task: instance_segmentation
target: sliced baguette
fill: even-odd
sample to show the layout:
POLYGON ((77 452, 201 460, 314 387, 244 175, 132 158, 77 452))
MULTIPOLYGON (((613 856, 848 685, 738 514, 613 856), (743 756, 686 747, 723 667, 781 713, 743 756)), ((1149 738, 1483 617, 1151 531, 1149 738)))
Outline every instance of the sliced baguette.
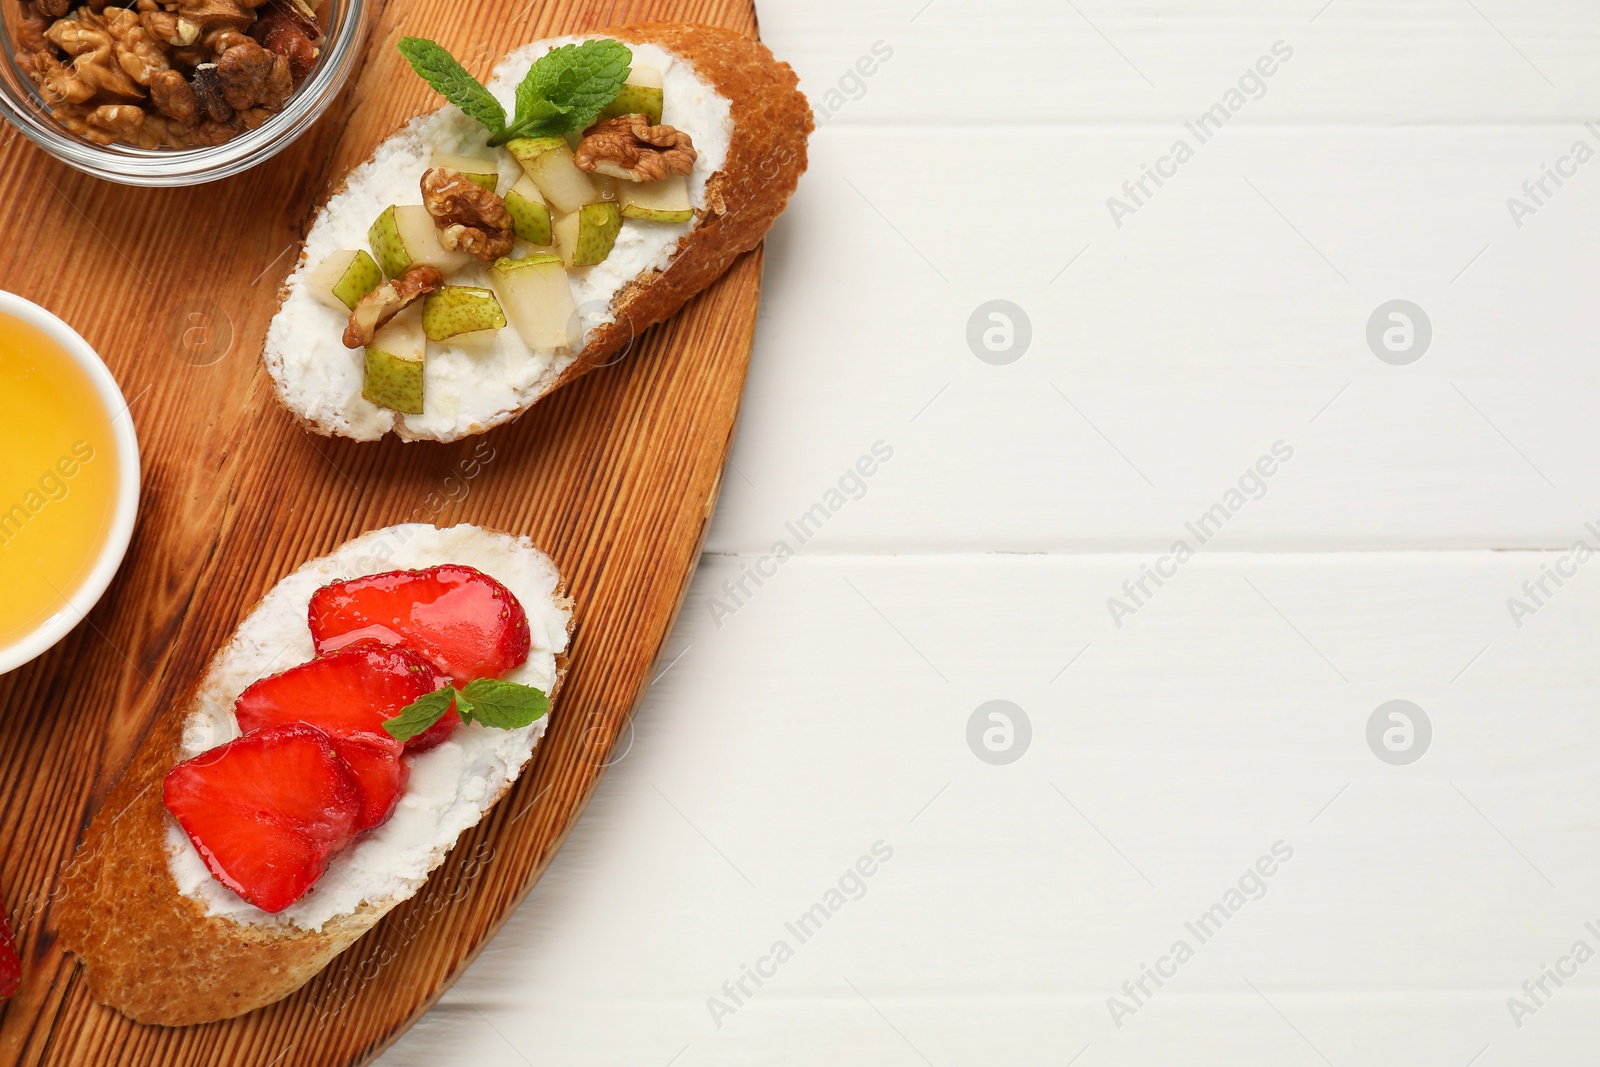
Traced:
MULTIPOLYGON (((554 564, 527 540, 466 525, 440 530, 422 523, 374 530, 299 568, 267 594, 210 662, 188 701, 159 721, 93 820, 67 874, 60 921, 62 944, 84 962, 89 989, 100 1001, 142 1023, 178 1026, 232 1017, 281 999, 298 989, 395 906, 412 896, 447 855, 459 832, 477 823, 514 782, 544 731, 550 715, 521 731, 493 731, 476 724, 460 727, 449 743, 414 756, 408 796, 429 778, 423 759, 461 760, 488 782, 482 797, 455 805, 434 829, 426 827, 404 801, 392 820, 339 856, 307 896, 275 917, 256 910, 211 879, 162 802, 162 780, 173 765, 234 736, 233 700, 254 679, 312 658, 305 608, 313 590, 340 578, 454 562, 476 567, 514 591, 529 618, 533 649, 527 663, 507 677, 545 688, 553 702, 563 675, 573 612, 554 564), (403 877, 375 892, 371 874, 402 843, 416 850, 403 877)), ((430 764, 435 776, 455 763, 430 764)))
MULTIPOLYGON (((582 38, 606 37, 662 50, 727 107, 727 154, 713 172, 694 176, 702 185, 693 222, 679 225, 683 233, 652 266, 645 266, 597 308, 579 305, 585 324, 580 348, 540 355, 540 365, 504 357, 459 364, 506 377, 505 389, 497 379, 490 394, 462 403, 464 370, 455 378, 430 372, 428 389, 441 393, 440 403, 421 415, 400 415, 365 402, 340 359, 359 358, 320 343, 336 313, 293 297, 302 277, 317 265, 307 259, 314 245, 320 257, 330 251, 318 228, 325 218, 334 218, 349 243, 384 206, 363 193, 374 169, 442 146, 423 142, 451 134, 439 119, 460 115, 451 106, 411 121, 376 148, 372 156, 344 178, 314 221, 297 269, 280 292, 280 307, 268 332, 263 357, 281 401, 309 432, 371 441, 392 432, 406 440, 453 441, 511 421, 553 390, 624 356, 642 331, 670 316, 727 270, 737 256, 756 247, 784 208, 807 164, 807 138, 815 125, 792 68, 776 60, 762 43, 720 28, 690 24, 650 23, 595 31, 582 38), (322 379, 330 372, 338 375, 336 387, 322 379), (317 352, 311 352, 306 337, 316 337, 317 352)), ((506 57, 525 68, 530 52, 543 52, 550 42, 537 42, 506 57)), ((670 224, 628 220, 623 227, 662 227, 670 224)), ((513 179, 514 166, 502 169, 502 189, 513 179)), ((670 88, 665 121, 672 123, 674 107, 670 88)), ((445 145, 451 151, 477 146, 445 145)), ((482 131, 463 118, 464 128, 482 131)))

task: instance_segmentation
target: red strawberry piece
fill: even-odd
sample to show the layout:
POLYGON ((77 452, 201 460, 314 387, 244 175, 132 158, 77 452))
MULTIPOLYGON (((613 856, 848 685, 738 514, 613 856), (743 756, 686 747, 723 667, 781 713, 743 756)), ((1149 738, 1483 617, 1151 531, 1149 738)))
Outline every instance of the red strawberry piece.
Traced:
POLYGON ((301 722, 256 730, 175 766, 164 781, 164 802, 188 836, 213 876, 248 902, 268 912, 279 912, 297 900, 324 874, 330 857, 352 841, 364 799, 357 778, 322 731, 301 722))
POLYGON ((21 966, 9 918, 4 912, 3 904, 0 904, 0 1000, 7 999, 15 994, 20 984, 21 974, 21 966))
POLYGON ((479 678, 497 678, 526 661, 531 643, 526 613, 513 594, 499 582, 468 566, 445 565, 421 571, 396 571, 333 583, 314 593, 309 606, 309 625, 319 653, 327 653, 364 638, 410 647, 451 676, 457 687, 479 678))
POLYGON ((361 833, 381 825, 389 819, 398 805, 409 778, 409 765, 400 758, 406 749, 404 745, 388 735, 354 734, 330 737, 334 748, 349 766, 360 784, 363 796, 362 806, 355 826, 355 833, 361 833))
MULTIPOLYGON (((235 710, 242 731, 293 721, 308 722, 335 738, 364 734, 391 740, 382 723, 425 694, 449 684, 450 679, 410 649, 368 640, 354 643, 316 659, 254 683, 238 699, 235 710)), ((427 731, 405 743, 408 750, 423 750, 443 740, 461 721, 453 709, 427 731)))

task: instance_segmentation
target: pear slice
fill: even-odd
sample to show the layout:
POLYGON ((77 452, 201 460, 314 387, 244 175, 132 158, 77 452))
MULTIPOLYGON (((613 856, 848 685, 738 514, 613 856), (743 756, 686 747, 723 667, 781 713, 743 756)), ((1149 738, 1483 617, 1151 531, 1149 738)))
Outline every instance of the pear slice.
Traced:
POLYGON ((435 151, 431 157, 431 167, 448 169, 461 173, 464 177, 492 193, 497 191, 499 176, 498 166, 494 160, 435 151))
POLYGON ((599 113, 597 121, 626 114, 645 114, 653 125, 660 125, 663 111, 662 73, 654 67, 634 65, 617 97, 599 113))
POLYGON ((313 297, 334 310, 345 313, 353 309, 360 299, 383 283, 383 273, 370 255, 364 250, 339 250, 329 255, 315 268, 307 272, 304 281, 313 297))
POLYGON ((389 206, 382 212, 369 230, 369 239, 375 259, 390 278, 396 278, 411 266, 419 264, 432 266, 447 274, 465 267, 472 262, 471 254, 445 249, 439 240, 437 227, 432 217, 422 205, 389 206))
POLYGON ((420 305, 412 305, 401 312, 377 331, 371 344, 366 347, 362 396, 374 404, 404 413, 419 414, 423 413, 426 339, 420 305))
POLYGON ((543 195, 534 181, 525 174, 505 194, 504 203, 513 223, 513 231, 517 237, 534 245, 549 246, 552 242, 550 212, 543 195))
POLYGON ((575 302, 561 257, 551 253, 537 253, 524 259, 499 259, 491 266, 491 279, 511 323, 528 346, 538 352, 577 345, 580 339, 575 302))
POLYGON ((482 333, 492 334, 505 326, 507 321, 499 301, 490 289, 468 286, 446 285, 424 297, 422 305, 422 326, 427 339, 435 341, 453 341, 463 335, 482 333))
POLYGON ((573 150, 563 137, 514 138, 504 145, 518 161, 524 171, 538 186, 547 202, 562 213, 574 212, 584 205, 599 200, 599 195, 589 175, 577 168, 573 160, 573 150))
POLYGON ((585 204, 578 211, 557 218, 553 226, 556 244, 563 260, 569 266, 589 266, 603 262, 610 254, 622 224, 621 208, 614 202, 585 204))
POLYGON ((686 178, 681 175, 671 175, 662 180, 646 183, 620 182, 621 213, 623 217, 656 222, 681 223, 690 221, 693 217, 686 178))

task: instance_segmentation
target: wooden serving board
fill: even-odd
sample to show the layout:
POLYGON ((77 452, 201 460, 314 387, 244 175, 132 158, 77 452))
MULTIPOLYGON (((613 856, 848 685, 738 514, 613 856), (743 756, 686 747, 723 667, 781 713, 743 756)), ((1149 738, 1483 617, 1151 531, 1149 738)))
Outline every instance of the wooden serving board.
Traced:
POLYGON ((0 678, 0 884, 15 924, 25 972, 21 992, 0 1010, 0 1063, 334 1066, 369 1062, 438 998, 524 897, 576 821, 648 680, 696 563, 738 412, 755 322, 762 258, 754 251, 671 321, 644 334, 627 358, 558 392, 511 425, 455 444, 358 444, 305 435, 278 405, 258 356, 265 330, 318 198, 400 122, 438 103, 392 48, 404 33, 438 39, 480 76, 512 46, 548 36, 656 19, 712 23, 755 34, 751 0, 375 1, 359 77, 312 132, 271 161, 234 180, 183 190, 129 189, 77 175, 7 129, 0 141, 0 285, 53 309, 100 351, 129 397, 143 452, 143 505, 129 555, 107 596, 69 638, 37 662, 0 678), (205 663, 254 604, 283 574, 362 531, 402 521, 472 522, 531 535, 557 562, 578 605, 570 672, 545 739, 514 789, 458 846, 425 887, 292 998, 233 1021, 172 1030, 136 1025, 90 999, 75 960, 57 947, 52 903, 80 835, 155 719, 183 698, 205 663))

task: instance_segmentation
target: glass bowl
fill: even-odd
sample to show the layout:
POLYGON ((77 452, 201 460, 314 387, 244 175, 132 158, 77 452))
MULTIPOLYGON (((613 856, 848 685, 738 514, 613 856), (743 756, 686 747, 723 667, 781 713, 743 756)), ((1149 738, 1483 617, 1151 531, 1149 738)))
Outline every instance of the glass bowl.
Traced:
POLYGON ((103 147, 75 136, 50 117, 45 99, 16 62, 16 37, 19 3, 5 0, 0 32, 0 116, 54 158, 95 177, 127 185, 161 187, 195 185, 234 176, 274 156, 306 131, 334 100, 357 64, 367 21, 366 0, 324 0, 318 13, 326 35, 317 64, 282 109, 261 125, 221 145, 188 149, 145 149, 118 144, 103 147))

